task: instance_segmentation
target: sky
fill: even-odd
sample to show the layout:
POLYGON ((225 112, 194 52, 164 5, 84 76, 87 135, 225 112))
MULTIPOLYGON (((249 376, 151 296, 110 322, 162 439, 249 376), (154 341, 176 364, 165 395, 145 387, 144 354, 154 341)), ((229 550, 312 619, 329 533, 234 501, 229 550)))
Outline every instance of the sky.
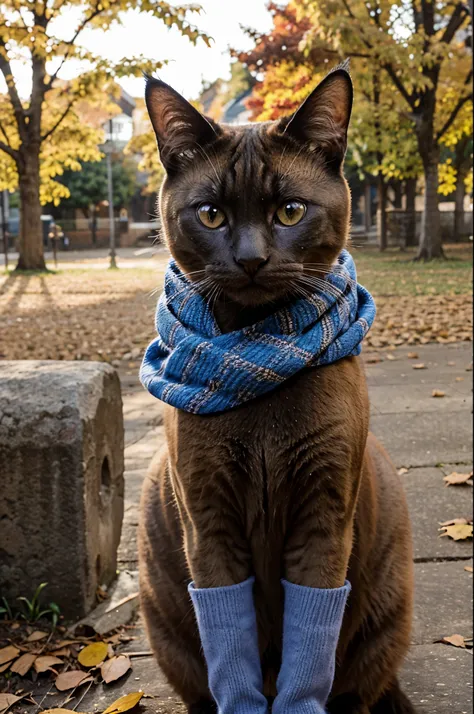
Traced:
MULTIPOLYGON (((271 17, 266 8, 267 0, 197 0, 204 10, 201 14, 192 16, 196 25, 214 39, 210 49, 200 40, 195 47, 175 29, 168 30, 160 21, 134 11, 124 14, 122 26, 115 26, 107 32, 99 30, 85 30, 80 36, 80 44, 92 51, 112 60, 116 60, 141 54, 157 61, 164 59, 170 60, 170 64, 157 71, 156 75, 189 98, 195 98, 199 93, 203 79, 211 81, 219 77, 226 79, 229 75, 229 47, 240 49, 250 48, 253 42, 245 36, 240 25, 263 31, 271 27, 271 17)), ((54 34, 68 39, 74 34, 80 15, 73 10, 55 21, 54 34)), ((12 67, 22 96, 29 95, 31 84, 28 68, 15 62, 12 67)), ((120 82, 126 91, 135 97, 143 95, 144 83, 142 78, 124 78, 120 82)), ((79 63, 69 61, 59 76, 64 79, 69 79, 80 72, 79 63)), ((49 72, 54 71, 52 63, 47 68, 49 72)))

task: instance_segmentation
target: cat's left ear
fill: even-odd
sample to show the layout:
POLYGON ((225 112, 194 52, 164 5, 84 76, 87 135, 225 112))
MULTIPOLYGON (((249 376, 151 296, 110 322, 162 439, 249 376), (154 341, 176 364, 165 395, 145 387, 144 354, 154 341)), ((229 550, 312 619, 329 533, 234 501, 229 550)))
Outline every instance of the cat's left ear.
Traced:
POLYGON ((353 89, 350 75, 344 65, 332 71, 325 78, 306 99, 292 117, 281 120, 279 128, 283 133, 299 141, 309 145, 310 149, 321 150, 327 157, 328 161, 339 166, 343 161, 347 146, 347 132, 351 114, 353 95, 353 89))

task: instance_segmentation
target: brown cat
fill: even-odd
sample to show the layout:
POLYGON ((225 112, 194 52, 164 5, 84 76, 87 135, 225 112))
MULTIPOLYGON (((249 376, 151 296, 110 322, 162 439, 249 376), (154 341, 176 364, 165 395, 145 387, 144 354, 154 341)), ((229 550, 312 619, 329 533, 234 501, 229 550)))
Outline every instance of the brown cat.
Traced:
MULTIPOLYGON (((348 357, 330 365, 301 371, 269 393, 219 415, 196 415, 164 405, 167 448, 153 460, 143 489, 139 535, 141 601, 149 638, 160 666, 191 712, 214 710, 199 635, 187 587, 192 578, 199 589, 233 585, 255 575, 254 591, 265 696, 273 700, 281 660, 283 600, 280 578, 311 588, 340 588, 347 577, 352 585, 337 649, 337 667, 327 711, 348 714, 414 713, 413 707, 398 686, 397 673, 409 646, 413 595, 411 534, 404 495, 395 469, 384 450, 368 432, 369 404, 363 369, 358 357, 348 357)), ((203 293, 211 286, 212 309, 223 333, 262 320, 293 294, 315 289, 349 239, 350 194, 342 170, 353 90, 348 73, 342 68, 332 71, 290 119, 246 126, 220 126, 204 117, 171 88, 158 80, 148 79, 146 99, 166 173, 160 196, 160 213, 166 242, 180 269, 194 280, 205 278, 203 293)))

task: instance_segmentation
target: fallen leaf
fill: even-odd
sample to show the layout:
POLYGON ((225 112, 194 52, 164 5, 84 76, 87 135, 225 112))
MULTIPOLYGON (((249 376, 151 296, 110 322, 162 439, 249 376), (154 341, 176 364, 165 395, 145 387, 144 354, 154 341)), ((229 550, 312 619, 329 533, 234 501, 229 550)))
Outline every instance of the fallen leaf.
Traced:
POLYGON ((447 364, 449 366, 455 366, 456 364, 456 362, 454 361, 448 361, 447 364))
POLYGON ((121 641, 121 634, 119 633, 117 633, 104 640, 108 643, 115 645, 119 644, 121 641))
POLYGON ((128 694, 118 699, 109 706, 102 714, 118 714, 129 710, 136 706, 145 693, 141 691, 128 694))
POLYGON ((457 382, 461 382, 464 381, 464 377, 461 377, 459 376, 455 378, 456 383, 457 382))
POLYGON ((440 537, 447 536, 451 538, 456 541, 472 538, 473 534, 473 528, 472 524, 457 524, 459 525, 447 526, 440 529, 446 531, 442 533, 440 537))
POLYGON ((4 714, 10 707, 19 701, 23 697, 16 696, 12 694, 4 693, 0 693, 0 714, 4 714))
POLYGON ((71 651, 69 647, 61 647, 61 648, 54 650, 49 653, 50 655, 58 657, 62 656, 65 657, 69 657, 71 653, 71 651))
POLYGON ((5 671, 10 667, 11 663, 12 662, 7 662, 7 663, 0 666, 0 673, 4 672, 5 671))
POLYGON ((107 657, 108 659, 112 659, 113 658, 115 653, 112 644, 108 643, 107 657))
POLYGON ((446 482, 446 486, 466 484, 473 476, 473 472, 465 474, 454 472, 453 472, 442 479, 446 482))
POLYGON ((378 355, 370 355, 366 358, 366 362, 369 364, 374 364, 379 363, 383 361, 381 357, 378 355))
POLYGON ((419 363, 412 365, 412 368, 416 370, 422 370, 426 369, 426 367, 425 363, 419 363))
POLYGON ((432 392, 432 397, 439 398, 441 398, 445 396, 445 392, 437 389, 434 389, 432 392))
POLYGON ((37 658, 34 664, 35 669, 37 673, 41 673, 46 671, 57 665, 63 664, 63 660, 51 655, 45 655, 37 658))
POLYGON ((442 643, 451 645, 455 647, 462 648, 466 648, 466 644, 465 639, 462 635, 456 634, 444 637, 436 641, 438 643, 442 643))
POLYGON ((26 653, 21 656, 13 663, 11 667, 11 671, 20 675, 21 676, 25 676, 28 672, 35 661, 38 655, 31 653, 26 653))
POLYGON ((407 358, 410 359, 418 359, 419 357, 418 353, 416 352, 410 352, 407 354, 407 358))
POLYGON ((92 681, 92 677, 88 673, 81 670, 73 670, 59 674, 55 681, 56 688, 60 691, 64 691, 75 688, 87 682, 92 681))
POLYGON ((129 595, 125 597, 115 604, 111 604, 105 611, 105 615, 120 607, 130 601, 135 599, 139 597, 139 592, 137 592, 129 595))
POLYGON ((470 573, 473 573, 473 566, 466 566, 465 565, 464 570, 470 573))
POLYGON ((0 665, 10 662, 18 656, 20 652, 18 648, 12 645, 10 645, 1 649, 0 650, 0 665))
POLYGON ((92 667, 101 664, 107 657, 108 646, 106 642, 95 642, 85 647, 78 655, 78 660, 80 664, 86 667, 92 667))
POLYGON ((467 366, 465 371, 472 371, 473 367, 473 366, 472 362, 469 366, 468 364, 468 368, 467 366))
POLYGON ((404 467, 400 467, 402 468, 398 469, 398 475, 400 476, 406 474, 410 470, 404 467))
POLYGON ((396 361, 397 359, 398 358, 391 354, 386 354, 386 359, 390 361, 396 361))
POLYGON ((39 641, 43 639, 48 636, 49 632, 35 631, 25 640, 28 642, 34 642, 39 641))
POLYGON ((106 684, 110 683, 122 677, 131 667, 131 663, 129 657, 125 655, 121 655, 116 657, 113 657, 105 662, 101 666, 101 674, 106 684))

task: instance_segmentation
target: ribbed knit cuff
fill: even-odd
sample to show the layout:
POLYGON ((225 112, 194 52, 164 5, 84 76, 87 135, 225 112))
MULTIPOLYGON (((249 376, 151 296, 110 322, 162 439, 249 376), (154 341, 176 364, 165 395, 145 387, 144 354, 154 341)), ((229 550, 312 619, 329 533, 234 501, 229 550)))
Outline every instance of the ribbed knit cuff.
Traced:
POLYGON ((313 588, 294 584, 282 579, 285 599, 285 621, 290 626, 303 627, 307 629, 317 630, 328 627, 340 629, 345 607, 351 586, 347 580, 341 588, 327 589, 313 588))
POLYGON ((196 588, 194 582, 189 583, 188 589, 200 624, 207 629, 251 626, 254 617, 253 586, 255 578, 251 577, 241 583, 230 586, 207 588, 196 588))

